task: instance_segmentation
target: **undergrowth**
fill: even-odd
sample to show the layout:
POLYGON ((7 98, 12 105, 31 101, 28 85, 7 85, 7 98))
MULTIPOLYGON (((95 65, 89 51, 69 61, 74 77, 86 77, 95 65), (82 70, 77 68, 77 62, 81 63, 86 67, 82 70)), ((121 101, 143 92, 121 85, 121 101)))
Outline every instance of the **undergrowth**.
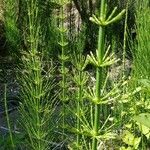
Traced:
MULTIPOLYGON (((4 16, 6 43, 12 57, 15 57, 17 64, 17 80, 19 87, 19 105, 17 111, 19 112, 18 125, 19 134, 22 138, 18 139, 20 149, 47 150, 57 149, 84 150, 101 150, 106 149, 133 150, 131 149, 147 150, 149 147, 150 128, 149 123, 150 117, 149 90, 150 86, 149 75, 149 20, 149 3, 145 0, 134 2, 130 0, 124 1, 125 8, 119 11, 117 7, 112 8, 110 1, 104 0, 93 2, 89 1, 89 3, 81 1, 57 0, 25 0, 15 1, 15 3, 11 0, 4 0, 5 11, 4 16), (136 38, 132 39, 129 27, 129 18, 130 6, 134 4, 135 10, 135 22, 136 38), (114 33, 117 26, 121 20, 124 22, 122 29, 123 38, 117 39, 119 36, 114 33), (75 18, 69 18, 74 15, 67 13, 75 6, 78 11, 75 18), (76 22, 76 16, 82 22, 78 24, 78 30, 71 26, 74 19, 76 22), (128 60, 127 53, 129 49, 132 53, 132 60, 128 60), (127 61, 132 62, 131 66, 126 66, 127 61), (87 48, 90 42, 92 45, 87 48), (94 27, 92 32, 90 33, 92 27, 94 27)), ((17 149, 17 143, 10 124, 10 117, 6 98, 7 90, 5 84, 4 97, 5 110, 8 132, 9 146, 5 148, 17 149)))

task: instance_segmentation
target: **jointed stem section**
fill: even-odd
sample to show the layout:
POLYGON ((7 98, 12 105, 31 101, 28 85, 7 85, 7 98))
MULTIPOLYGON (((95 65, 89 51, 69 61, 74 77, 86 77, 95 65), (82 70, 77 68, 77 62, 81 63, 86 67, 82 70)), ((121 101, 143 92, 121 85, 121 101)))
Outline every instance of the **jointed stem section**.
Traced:
POLYGON ((66 67, 66 63, 68 60, 68 56, 66 55, 67 51, 66 53, 66 47, 68 44, 68 42, 66 42, 66 34, 67 30, 64 23, 66 18, 65 11, 65 7, 68 2, 64 0, 60 0, 59 2, 58 0, 59 7, 60 5, 59 12, 59 17, 58 15, 59 21, 58 31, 59 30, 60 39, 58 43, 60 46, 61 53, 59 57, 60 61, 60 72, 61 76, 60 87, 61 88, 60 99, 62 102, 62 129, 63 127, 62 131, 63 137, 62 137, 64 141, 64 136, 65 120, 65 112, 66 114, 65 109, 66 109, 65 106, 67 104, 64 104, 68 101, 67 90, 67 83, 66 81, 68 70, 66 67))
MULTIPOLYGON (((107 13, 107 0, 101 0, 100 11, 100 16, 98 17, 97 18, 94 14, 90 19, 91 21, 98 25, 99 25, 98 44, 97 50, 96 52, 96 56, 95 58, 92 52, 90 57, 89 58, 90 62, 96 67, 96 84, 95 97, 93 97, 94 107, 94 120, 93 132, 94 134, 92 138, 93 138, 92 145, 92 150, 96 150, 98 146, 97 136, 99 136, 100 122, 100 113, 101 105, 103 102, 101 101, 102 95, 101 90, 102 92, 104 79, 103 74, 104 74, 103 69, 104 67, 109 66, 117 61, 114 59, 112 59, 112 56, 108 56, 108 58, 106 58, 106 53, 107 55, 108 51, 105 52, 105 27, 117 21, 122 18, 122 17, 125 12, 125 10, 122 10, 118 15, 114 16, 115 13, 117 9, 117 7, 114 8, 114 9, 106 19, 107 13)), ((108 49, 109 51, 109 46, 108 49)))
MULTIPOLYGON (((105 41, 105 27, 100 26, 99 29, 98 45, 98 58, 101 63, 104 55, 105 41)), ((101 90, 103 79, 103 75, 102 77, 103 71, 102 66, 101 68, 97 67, 96 70, 96 96, 98 100, 101 98, 101 90)), ((98 134, 98 130, 100 126, 100 109, 101 105, 100 104, 96 104, 95 107, 95 111, 94 126, 94 130, 96 137, 98 134)), ((92 150, 96 150, 97 148, 97 140, 95 136, 93 139, 92 148, 92 150)), ((103 15, 103 12, 101 12, 101 15, 103 15)), ((101 10, 105 11, 104 9, 101 10)), ((101 5, 102 6, 105 4, 101 5)))

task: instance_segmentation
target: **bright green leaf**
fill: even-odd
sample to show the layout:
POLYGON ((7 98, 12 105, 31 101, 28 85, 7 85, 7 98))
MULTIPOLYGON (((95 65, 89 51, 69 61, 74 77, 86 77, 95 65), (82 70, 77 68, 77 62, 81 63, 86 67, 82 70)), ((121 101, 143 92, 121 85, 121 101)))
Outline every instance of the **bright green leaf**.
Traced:
POLYGON ((140 114, 134 117, 134 120, 149 128, 150 128, 150 114, 148 113, 144 113, 140 114))

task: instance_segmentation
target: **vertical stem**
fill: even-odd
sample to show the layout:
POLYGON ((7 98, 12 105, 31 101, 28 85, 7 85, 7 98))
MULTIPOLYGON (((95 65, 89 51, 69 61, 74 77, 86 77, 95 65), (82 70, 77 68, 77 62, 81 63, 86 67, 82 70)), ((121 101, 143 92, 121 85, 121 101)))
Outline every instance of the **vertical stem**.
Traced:
MULTIPOLYGON (((80 115, 80 102, 78 100, 77 107, 77 114, 79 118, 80 115)), ((81 135, 77 134, 77 150, 80 144, 80 136, 81 135)), ((80 130, 80 121, 78 117, 77 119, 77 125, 78 133, 80 130)))
POLYGON ((128 14, 128 7, 129 3, 128 5, 129 2, 127 1, 126 11, 125 20, 124 31, 124 35, 123 48, 123 62, 122 60, 123 66, 123 76, 125 76, 125 61, 126 51, 127 37, 127 28, 128 14))
MULTIPOLYGON (((101 95, 101 87, 103 78, 102 75, 102 70, 103 72, 102 68, 97 68, 96 71, 96 95, 97 99, 100 99, 101 95)), ((99 46, 98 50, 100 55, 98 56, 100 56, 99 59, 102 60, 101 57, 102 59, 104 48, 104 37, 105 39, 104 35, 105 31, 103 27, 100 27, 99 30, 99 35, 98 48, 99 46)), ((100 125, 100 106, 101 105, 97 104, 95 106, 95 110, 94 125, 94 130, 96 136, 98 133, 98 129, 100 125)), ((97 140, 94 136, 92 150, 96 150, 97 146, 97 140)))
MULTIPOLYGON (((65 34, 64 32, 60 32, 60 36, 61 40, 60 38, 62 44, 61 47, 61 59, 62 57, 61 62, 61 67, 62 79, 61 83, 62 81, 62 104, 63 102, 62 110, 62 114, 63 114, 62 118, 62 122, 63 132, 62 130, 63 134, 63 138, 64 140, 64 135, 65 119, 65 109, 66 93, 66 74, 65 61, 67 60, 64 60, 65 54, 64 44, 63 46, 64 42, 65 44, 65 39, 64 35, 65 37, 64 33, 65 34)), ((60 9, 60 17, 61 15, 60 20, 60 28, 63 29, 64 29, 64 5, 63 3, 60 9)), ((62 1, 61 1, 62 3, 64 2, 62 1)))
MULTIPOLYGON (((128 10, 129 0, 127 0, 126 11, 125 17, 125 21, 124 24, 125 22, 124 28, 124 32, 123 47, 123 52, 122 65, 123 65, 122 68, 123 66, 122 71, 122 76, 124 79, 125 75, 125 65, 126 51, 127 37, 127 28, 128 14, 128 10)), ((120 106, 120 111, 122 112, 124 108, 123 109, 124 106, 122 102, 120 106)), ((121 124, 120 124, 121 126, 123 122, 121 113, 120 114, 119 118, 120 117, 119 119, 121 119, 121 124)), ((123 95, 125 92, 125 88, 123 85, 123 95)))
MULTIPOLYGON (((80 118, 79 120, 80 114, 80 110, 82 98, 82 88, 81 81, 82 75, 81 77, 82 73, 83 72, 79 71, 79 77, 80 83, 78 91, 78 96, 79 98, 77 104, 77 116, 78 114, 77 123, 77 128, 80 133, 80 125, 81 127, 80 122, 80 118)), ((79 149, 80 141, 80 134, 77 134, 77 147, 78 145, 77 149, 79 149)), ((80 59, 81 59, 81 58, 80 57, 80 59)))
MULTIPOLYGON (((105 27, 100 26, 99 28, 98 45, 98 58, 101 63, 103 58, 104 53, 105 41, 105 27)), ((101 95, 101 87, 103 80, 102 73, 103 75, 103 69, 97 67, 96 70, 96 95, 97 99, 100 99, 101 95)), ((98 135, 98 130, 100 126, 100 107, 102 107, 98 104, 95 104, 95 108, 94 125, 94 131, 96 137, 98 135)), ((107 1, 103 0, 101 2, 101 7, 100 16, 102 20, 105 19, 105 8, 106 2, 107 1)), ((92 149, 92 150, 96 150, 97 148, 97 140, 95 136, 94 138, 93 136, 92 149)))
POLYGON ((64 136, 65 130, 64 132, 65 122, 65 105, 63 101, 63 106, 62 111, 63 115, 62 118, 63 116, 62 121, 63 130, 62 133, 63 131, 63 136, 62 137, 64 141, 64 136))
MULTIPOLYGON (((65 74, 65 63, 63 59, 62 62, 62 81, 63 87, 62 91, 63 89, 62 93, 63 105, 63 140, 64 138, 64 133, 65 119, 65 115, 64 117, 65 113, 65 103, 64 105, 65 97, 65 92, 66 94, 65 89, 65 77, 66 79, 65 74)), ((64 36, 62 32, 61 35, 61 42, 64 43, 64 36)), ((61 56, 62 55, 63 58, 65 54, 64 53, 64 48, 62 45, 62 50, 61 48, 62 52, 61 56)), ((61 14, 63 17, 63 5, 61 8, 61 14)), ((61 28, 64 28, 64 24, 62 20, 61 24, 61 28)))
POLYGON ((8 112, 7 101, 6 94, 7 90, 7 86, 8 85, 4 84, 4 97, 5 111, 7 121, 7 125, 9 130, 9 134, 11 143, 12 149, 15 150, 15 146, 13 140, 13 138, 11 130, 10 122, 8 112))

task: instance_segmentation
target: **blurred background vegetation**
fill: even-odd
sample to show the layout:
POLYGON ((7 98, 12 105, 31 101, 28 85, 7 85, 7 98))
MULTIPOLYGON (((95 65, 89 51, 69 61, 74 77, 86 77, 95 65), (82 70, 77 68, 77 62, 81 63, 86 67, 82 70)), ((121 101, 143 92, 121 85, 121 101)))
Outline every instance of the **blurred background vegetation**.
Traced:
MULTIPOLYGON (((25 1, 21 0, 13 1, 1 0, 0 5, 0 37, 0 56, 9 56, 9 58, 13 60, 18 58, 14 55, 21 53, 22 49, 27 49, 27 41, 25 38, 28 32, 27 25, 28 20, 27 19, 27 9, 25 3, 25 1)), ((85 38, 84 43, 84 53, 88 54, 90 51, 94 51, 96 47, 95 47, 97 39, 97 33, 98 29, 95 24, 90 21, 89 22, 89 18, 93 13, 98 14, 98 9, 101 1, 94 1, 90 0, 82 1, 75 0, 71 1, 66 5, 65 12, 67 16, 65 23, 68 29, 68 35, 70 46, 73 45, 76 38, 81 38, 78 35, 83 33, 85 38)), ((42 27, 41 35, 42 35, 40 43, 42 48, 46 54, 45 56, 52 55, 54 58, 59 53, 58 46, 56 41, 57 41, 58 34, 56 26, 58 23, 55 16, 57 15, 59 6, 55 1, 51 0, 41 1, 39 0, 40 12, 39 17, 40 23, 42 27)), ((124 32, 124 19, 114 26, 110 26, 107 31, 109 36, 107 38, 110 43, 112 43, 114 39, 117 44, 115 48, 114 48, 116 52, 121 54, 123 42, 124 32)), ((136 34, 135 31, 134 2, 134 0, 130 0, 129 4, 128 23, 128 28, 131 34, 130 36, 134 39, 136 34)), ((127 0, 113 0, 113 2, 109 0, 109 8, 111 11, 114 6, 118 6, 117 12, 126 7, 127 0)), ((128 55, 128 57, 132 58, 132 54, 128 47, 126 50, 128 55)))

